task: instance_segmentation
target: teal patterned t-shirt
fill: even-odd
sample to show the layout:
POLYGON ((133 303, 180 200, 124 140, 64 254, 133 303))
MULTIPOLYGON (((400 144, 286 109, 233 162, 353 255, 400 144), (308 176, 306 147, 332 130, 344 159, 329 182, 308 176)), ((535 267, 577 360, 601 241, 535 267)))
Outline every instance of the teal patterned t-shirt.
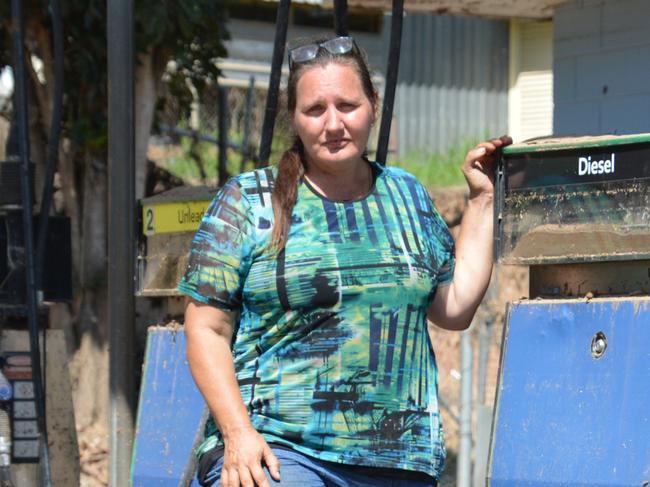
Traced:
MULTIPOLYGON (((318 194, 306 181, 300 183, 286 250, 276 253, 269 244, 273 220, 271 193, 276 168, 264 168, 231 178, 207 209, 191 248, 187 270, 178 290, 198 301, 241 313, 233 349, 237 379, 253 425, 270 442, 281 444, 320 459, 347 464, 419 471, 438 478, 444 465, 445 451, 437 398, 438 378, 436 362, 427 331, 426 310, 438 287, 451 281, 454 267, 453 240, 424 187, 404 170, 371 163, 376 178, 372 190, 359 201, 334 202, 318 194)), ((213 420, 209 420, 200 454, 220 445, 220 438, 213 420)))

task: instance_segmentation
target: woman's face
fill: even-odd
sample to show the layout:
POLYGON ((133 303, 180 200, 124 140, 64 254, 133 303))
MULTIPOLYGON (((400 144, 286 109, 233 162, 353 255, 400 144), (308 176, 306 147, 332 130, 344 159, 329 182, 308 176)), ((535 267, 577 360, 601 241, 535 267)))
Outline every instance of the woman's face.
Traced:
POLYGON ((375 117, 373 105, 364 92, 360 78, 353 67, 332 62, 324 66, 316 65, 303 73, 296 84, 296 107, 292 117, 293 125, 304 146, 308 164, 314 164, 326 171, 336 170, 344 164, 360 162, 367 143, 371 127, 375 117))

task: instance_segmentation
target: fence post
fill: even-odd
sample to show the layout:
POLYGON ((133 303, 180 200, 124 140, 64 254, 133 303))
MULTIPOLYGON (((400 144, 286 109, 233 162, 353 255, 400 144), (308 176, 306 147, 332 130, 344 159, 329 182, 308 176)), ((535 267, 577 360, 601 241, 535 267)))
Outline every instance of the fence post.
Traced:
POLYGON ((472 417, 472 373, 473 351, 472 351, 470 330, 468 329, 462 333, 461 340, 461 366, 460 437, 457 465, 457 487, 471 487, 471 467, 472 433, 471 429, 472 417))
POLYGON ((227 100, 228 94, 228 88, 223 86, 219 86, 218 91, 218 161, 218 185, 223 187, 229 176, 227 165, 228 128, 228 104, 227 100))
POLYGON ((246 163, 250 157, 252 152, 250 146, 250 134, 254 99, 255 81, 255 77, 251 75, 249 79, 249 83, 246 94, 244 117, 244 122, 242 144, 242 157, 240 165, 240 172, 244 172, 246 163))

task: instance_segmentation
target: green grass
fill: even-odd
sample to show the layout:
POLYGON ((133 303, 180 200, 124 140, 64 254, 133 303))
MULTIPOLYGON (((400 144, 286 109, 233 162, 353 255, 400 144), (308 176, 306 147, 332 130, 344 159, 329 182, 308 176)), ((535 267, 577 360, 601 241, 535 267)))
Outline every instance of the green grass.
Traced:
POLYGON ((434 154, 429 154, 417 151, 413 152, 402 158, 393 157, 393 159, 389 161, 389 165, 402 168, 413 174, 428 188, 436 188, 461 185, 466 184, 461 168, 466 156, 467 152, 476 145, 476 141, 471 140, 460 143, 444 153, 434 154))
MULTIPOLYGON (((169 156, 158 163, 165 169, 188 184, 206 184, 212 186, 217 185, 218 150, 217 145, 209 142, 201 141, 194 142, 191 138, 182 136, 180 140, 180 146, 175 150, 171 150, 169 156), (200 174, 203 167, 204 177, 200 174)), ((230 175, 236 175, 242 172, 242 155, 238 150, 228 149, 227 154, 227 168, 230 175)), ((287 146, 291 143, 287 137, 273 137, 270 161, 277 161, 287 146)), ((252 160, 248 159, 243 167, 243 171, 254 169, 254 164, 252 160)), ((238 134, 232 133, 230 141, 240 143, 241 139, 238 134)), ((255 155, 258 149, 256 147, 255 155)), ((209 134, 215 136, 217 134, 209 134)))
MULTIPOLYGON (((465 184, 465 180, 461 170, 462 165, 468 150, 475 146, 476 141, 469 140, 456 145, 445 153, 433 154, 415 151, 402 158, 392 157, 389 161, 389 165, 403 168, 413 174, 428 188, 438 188, 465 184)), ((180 149, 174 152, 162 164, 165 169, 190 184, 200 184, 217 185, 218 148, 215 144, 200 141, 195 143, 188 137, 180 137, 180 149), (201 176, 201 172, 197 161, 200 161, 205 173, 205 180, 201 176)), ((290 141, 287 137, 275 136, 272 145, 271 161, 277 161, 285 148, 289 145, 290 141)), ((229 149, 227 166, 230 174, 235 175, 240 173, 242 155, 237 151, 229 149)), ((243 170, 253 170, 253 162, 249 160, 243 170)), ((233 140, 238 142, 237 134, 233 134, 233 140)))

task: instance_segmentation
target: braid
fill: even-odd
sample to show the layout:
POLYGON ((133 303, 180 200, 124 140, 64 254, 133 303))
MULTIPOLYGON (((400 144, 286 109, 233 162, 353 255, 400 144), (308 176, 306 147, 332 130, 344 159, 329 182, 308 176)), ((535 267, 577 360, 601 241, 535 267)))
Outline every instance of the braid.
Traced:
POLYGON ((285 248, 292 219, 292 211, 297 199, 298 187, 299 182, 305 172, 303 160, 304 148, 300 139, 297 136, 292 146, 284 152, 279 162, 278 167, 277 177, 275 181, 272 197, 274 216, 274 223, 271 236, 271 244, 279 252, 285 248))

